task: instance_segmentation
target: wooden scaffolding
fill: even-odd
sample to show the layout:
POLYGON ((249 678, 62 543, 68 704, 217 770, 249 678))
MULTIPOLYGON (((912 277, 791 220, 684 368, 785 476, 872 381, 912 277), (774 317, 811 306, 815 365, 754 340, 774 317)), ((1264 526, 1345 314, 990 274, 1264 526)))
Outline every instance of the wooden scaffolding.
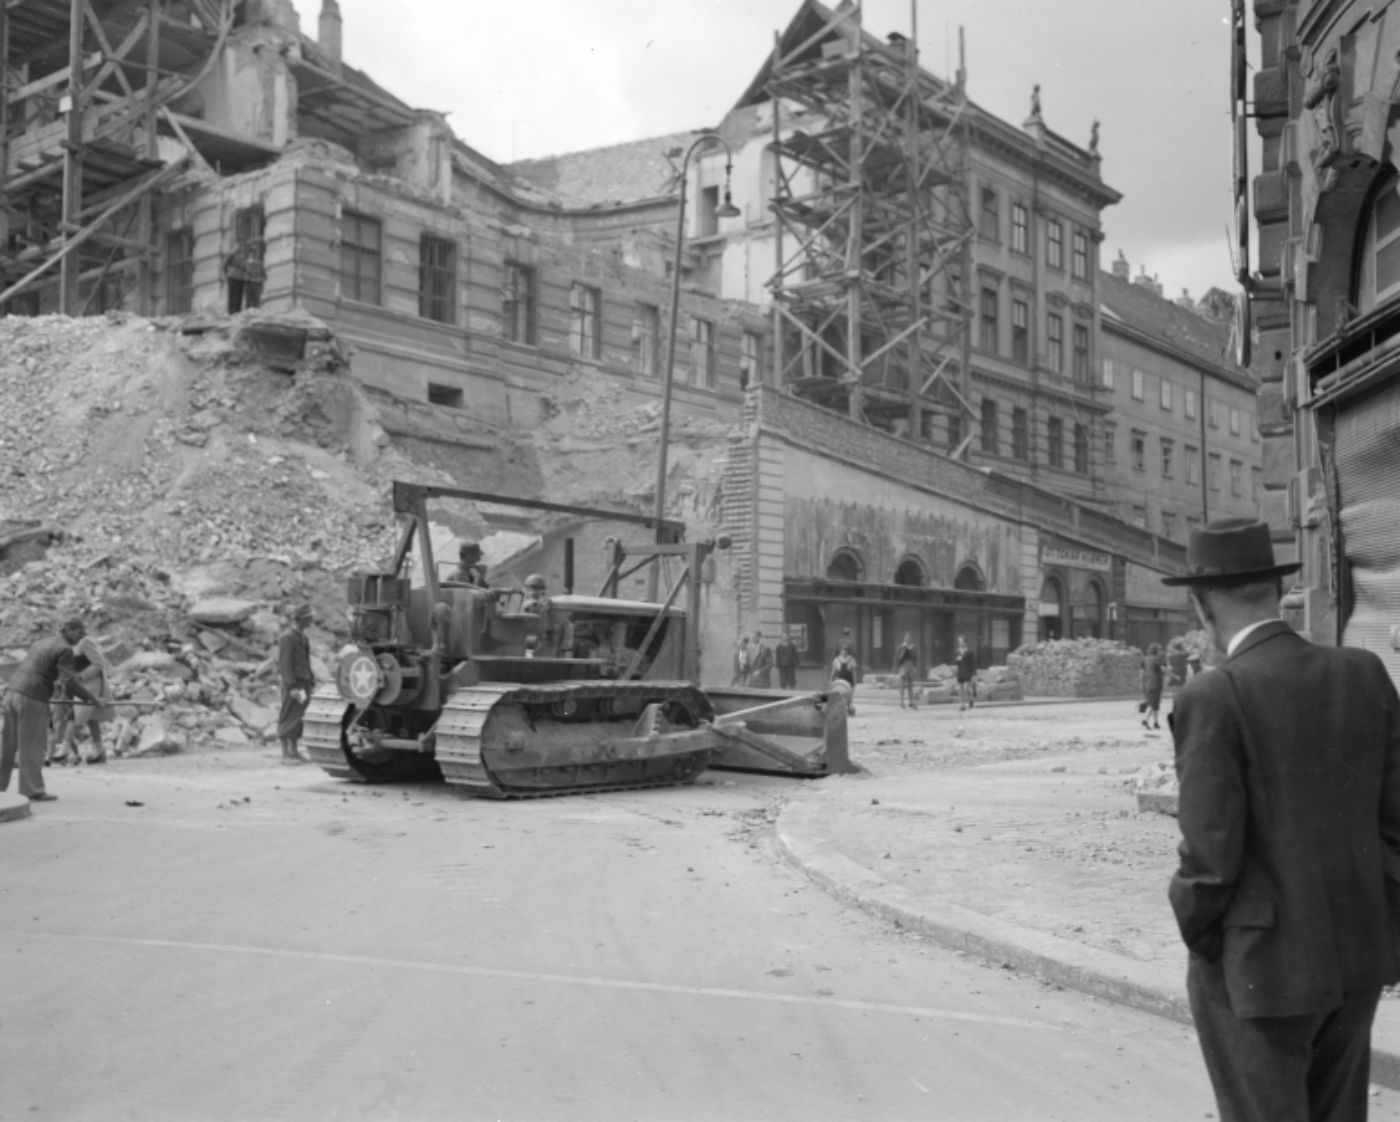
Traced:
POLYGON ((776 40, 765 89, 773 107, 773 152, 776 158, 777 271, 772 278, 775 356, 780 383, 792 392, 877 427, 920 441, 931 439, 934 416, 949 416, 959 454, 965 454, 974 425, 968 403, 972 223, 967 166, 969 131, 963 59, 951 83, 920 69, 914 25, 908 37, 895 33, 882 43, 862 30, 860 4, 844 3, 834 10, 809 2, 798 19, 776 40))

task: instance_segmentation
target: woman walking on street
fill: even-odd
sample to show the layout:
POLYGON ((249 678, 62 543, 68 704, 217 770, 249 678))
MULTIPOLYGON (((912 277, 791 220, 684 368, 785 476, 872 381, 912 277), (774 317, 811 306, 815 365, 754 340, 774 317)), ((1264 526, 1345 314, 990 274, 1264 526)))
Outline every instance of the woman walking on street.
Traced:
POLYGON ((1159 714, 1166 664, 1160 645, 1154 642, 1150 646, 1142 661, 1142 670, 1141 674, 1144 699, 1139 707, 1145 714, 1142 721, 1143 727, 1149 729, 1160 729, 1159 714))
POLYGON ((976 695, 977 654, 968 648, 965 637, 959 636, 957 643, 957 651, 955 659, 956 677, 960 706, 960 711, 973 707, 976 695))
POLYGON ((849 642, 842 642, 839 653, 833 662, 831 669, 831 681, 845 681, 850 688, 850 697, 847 710, 849 715, 854 716, 853 698, 858 668, 858 663, 852 654, 849 642))

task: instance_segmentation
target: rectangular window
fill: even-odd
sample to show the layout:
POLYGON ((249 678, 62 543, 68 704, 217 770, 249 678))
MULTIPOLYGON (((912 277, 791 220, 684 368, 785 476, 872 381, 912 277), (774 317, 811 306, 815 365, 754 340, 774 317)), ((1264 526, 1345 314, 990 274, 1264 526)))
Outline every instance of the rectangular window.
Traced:
MULTIPOLYGON (((265 214, 262 204, 238 209, 234 216, 234 234, 236 242, 258 247, 260 251, 265 239, 265 214)), ((258 258, 261 260, 261 251, 258 258)))
POLYGON ((1116 376, 1115 365, 1112 359, 1104 358, 1101 367, 1101 383, 1102 387, 1110 390, 1115 388, 1115 382, 1116 376))
POLYGON ((995 400, 988 398, 983 398, 981 405, 981 425, 980 432, 981 450, 985 453, 999 456, 998 406, 995 400))
POLYGON ((428 400, 430 404, 440 405, 455 408, 464 408, 464 393, 461 388, 443 385, 429 382, 428 387, 428 400))
POLYGON ((1089 379, 1090 356, 1089 351, 1089 330, 1087 325, 1075 324, 1073 328, 1073 379, 1076 383, 1087 384, 1089 379))
POLYGON ((1184 449, 1185 456, 1186 482, 1193 485, 1199 483, 1200 477, 1200 469, 1199 450, 1195 447, 1188 445, 1184 449))
POLYGON ((1173 407, 1173 392, 1172 383, 1164 377, 1159 384, 1159 400, 1160 408, 1165 411, 1171 411, 1173 407))
POLYGON ((1077 278, 1087 279, 1089 275, 1089 243, 1087 233, 1080 229, 1075 229, 1072 236, 1072 275, 1077 278))
POLYGON ((1208 479, 1207 477, 1208 488, 1213 491, 1219 491, 1221 487, 1221 478, 1222 456, 1217 453, 1209 453, 1207 465, 1208 479))
POLYGON ((1103 430, 1103 447, 1105 464, 1116 465, 1116 425, 1105 422, 1103 430))
POLYGON ((340 289, 342 297, 363 303, 378 305, 381 299, 382 223, 377 219, 345 209, 341 215, 340 232, 340 289))
POLYGON ((1015 201, 1011 208, 1011 247, 1014 252, 1025 254, 1029 253, 1029 223, 1027 207, 1023 204, 1015 201))
POLYGON ((1230 480, 1230 490, 1232 495, 1238 497, 1243 496, 1243 465, 1240 461, 1232 459, 1229 464, 1230 480))
POLYGON ((1161 469, 1163 478, 1169 479, 1173 477, 1174 471, 1174 442, 1170 439, 1163 438, 1160 443, 1161 453, 1161 469))
POLYGON ((1027 301, 1014 298, 1012 306, 1012 358, 1019 363, 1028 364, 1030 355, 1029 328, 1029 305, 1027 301))
POLYGON ((949 415, 947 421, 947 449, 949 453, 954 453, 962 442, 963 431, 962 416, 958 413, 949 415))
POLYGON ((1047 316, 1047 360, 1051 371, 1060 374, 1064 374, 1064 358, 1063 319, 1061 315, 1052 313, 1047 316))
POLYGON ((762 360, 764 348, 764 336, 756 332, 746 331, 742 334, 741 347, 740 383, 742 389, 746 390, 765 381, 762 360))
POLYGON ((981 291, 979 322, 979 342, 982 349, 991 354, 998 354, 999 319, 999 291, 995 288, 984 286, 981 291))
POLYGON ((1082 423, 1076 423, 1074 427, 1074 469, 1077 474, 1085 475, 1089 474, 1089 434, 1087 426, 1082 423))
POLYGON ((1183 407, 1185 418, 1189 420, 1195 419, 1197 415, 1197 395, 1195 390, 1187 388, 1184 392, 1184 403, 1183 407))
POLYGON ((1140 505, 1135 505, 1132 509, 1132 525, 1145 529, 1147 528, 1147 507, 1140 505))
POLYGON ((1063 224, 1057 219, 1051 219, 1046 222, 1047 244, 1047 266, 1053 269, 1063 270, 1064 266, 1063 255, 1063 224))
POLYGON ((1050 467, 1062 469, 1064 460, 1063 435, 1063 423, 1060 418, 1050 417, 1047 423, 1047 461, 1050 467))
POLYGON ((1241 431, 1241 411, 1236 407, 1231 407, 1229 411, 1229 432, 1234 435, 1239 435, 1241 431))
POLYGON ((1162 523, 1162 534, 1169 539, 1176 540, 1178 536, 1179 528, 1178 518, 1176 514, 1171 512, 1163 511, 1161 515, 1162 523))
POLYGON ((1262 497, 1262 480, 1261 469, 1258 467, 1251 467, 1251 478, 1252 496, 1255 501, 1259 501, 1262 497))
POLYGON ((575 282, 571 286, 570 303, 570 350, 573 355, 590 360, 598 360, 601 356, 601 289, 575 282))
POLYGON ((1208 423, 1211 428, 1220 428, 1220 416, 1219 403, 1213 399, 1207 398, 1207 415, 1208 423))
POLYGON ((699 317, 692 317, 691 324, 692 356, 692 379, 694 383, 707 388, 714 388, 716 384, 716 349, 715 326, 712 321, 699 317))
POLYGON ((1138 369, 1133 369, 1131 380, 1131 394, 1133 399, 1139 401, 1144 400, 1145 394, 1145 377, 1144 372, 1138 369))
POLYGON ((425 234, 420 239, 419 315, 424 318, 447 324, 455 323, 456 307, 456 277, 457 247, 455 242, 425 234))
POLYGON ((537 342, 536 291, 537 287, 536 270, 531 266, 508 260, 505 264, 505 279, 502 291, 502 314, 504 335, 507 340, 534 346, 537 342))
POLYGON ((1025 408, 1013 408, 1012 418, 1011 453, 1013 458, 1022 461, 1029 461, 1029 431, 1028 414, 1025 408))
POLYGON ((999 199, 996 189, 987 185, 981 188, 980 198, 979 221, 979 232, 982 237, 992 242, 999 242, 1000 238, 999 223, 999 199))
POLYGON ((654 376, 660 372, 660 362, 658 346, 660 331, 660 310, 657 306, 638 302, 634 309, 633 338, 633 357, 634 367, 638 373, 654 376))
POLYGON ((1145 472, 1145 454, 1146 436, 1145 432, 1138 430, 1133 430, 1131 434, 1131 466, 1134 471, 1145 472))
POLYGON ((192 229, 184 228, 167 232, 165 248, 165 313, 173 315, 188 314, 192 309, 193 271, 193 238, 192 229))

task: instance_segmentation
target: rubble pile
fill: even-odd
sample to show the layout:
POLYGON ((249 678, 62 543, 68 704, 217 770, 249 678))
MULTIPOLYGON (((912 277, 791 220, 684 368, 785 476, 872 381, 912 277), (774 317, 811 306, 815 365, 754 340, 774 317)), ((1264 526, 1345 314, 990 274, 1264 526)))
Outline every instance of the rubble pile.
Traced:
MULTIPOLYGON (((195 743, 259 743, 275 722, 278 690, 271 658, 289 604, 311 601, 317 625, 310 633, 320 682, 345 638, 345 576, 354 569, 380 569, 392 555, 398 532, 388 497, 391 480, 408 479, 545 495, 557 501, 650 504, 659 409, 630 403, 616 381, 582 368, 542 399, 542 421, 517 437, 475 440, 468 413, 441 418, 497 475, 478 480, 476 468, 429 454, 443 442, 395 438, 409 404, 364 389, 345 373, 346 355, 324 324, 305 314, 273 315, 256 310, 232 318, 0 317, 0 553, 0 680, 36 639, 78 614, 112 656, 111 693, 125 702, 112 729, 123 751, 164 751, 195 743), (247 602, 233 619, 211 620, 203 610, 216 598, 247 602)), ((675 417, 673 421, 668 496, 670 509, 702 524, 716 519, 727 426, 714 420, 675 417)))
MULTIPOLYGON (((536 446, 550 451, 541 461, 547 492, 558 501, 582 504, 630 499, 639 511, 649 513, 654 496, 661 409, 656 402, 630 405, 623 384, 583 365, 558 382, 541 400, 542 422, 536 429, 536 446), (620 480, 630 488, 623 494, 618 494, 620 480)), ((734 425, 673 409, 668 436, 667 514, 688 521, 698 537, 718 527, 721 499, 720 483, 728 438, 734 425)))
POLYGON ((1048 640, 1022 646, 1008 656, 1007 666, 1020 682, 1026 696, 1091 698, 1137 695, 1141 690, 1141 652, 1107 640, 1086 638, 1066 640, 1048 640))
POLYGON ((385 487, 365 483, 350 456, 346 424, 353 387, 332 372, 307 369, 292 376, 268 367, 234 321, 199 335, 182 334, 173 323, 126 316, 86 319, 45 316, 0 319, 0 412, 8 421, 0 440, 0 472, 7 480, 0 516, 59 526, 92 551, 156 560, 167 569, 215 561, 276 557, 297 564, 335 570, 368 563, 391 547, 385 487))

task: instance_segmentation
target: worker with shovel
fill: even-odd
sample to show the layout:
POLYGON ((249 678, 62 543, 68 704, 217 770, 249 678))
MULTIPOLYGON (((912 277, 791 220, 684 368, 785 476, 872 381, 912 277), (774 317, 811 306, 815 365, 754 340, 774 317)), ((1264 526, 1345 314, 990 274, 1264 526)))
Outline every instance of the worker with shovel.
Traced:
POLYGON ((0 791, 7 791, 12 771, 19 765, 19 793, 33 801, 50 801, 58 797, 46 791, 43 767, 49 731, 49 704, 57 684, 62 682, 68 694, 95 707, 104 703, 78 680, 74 647, 87 635, 83 620, 73 617, 65 623, 58 634, 41 640, 31 648, 10 679, 0 710, 3 714, 3 727, 0 731, 0 791))

